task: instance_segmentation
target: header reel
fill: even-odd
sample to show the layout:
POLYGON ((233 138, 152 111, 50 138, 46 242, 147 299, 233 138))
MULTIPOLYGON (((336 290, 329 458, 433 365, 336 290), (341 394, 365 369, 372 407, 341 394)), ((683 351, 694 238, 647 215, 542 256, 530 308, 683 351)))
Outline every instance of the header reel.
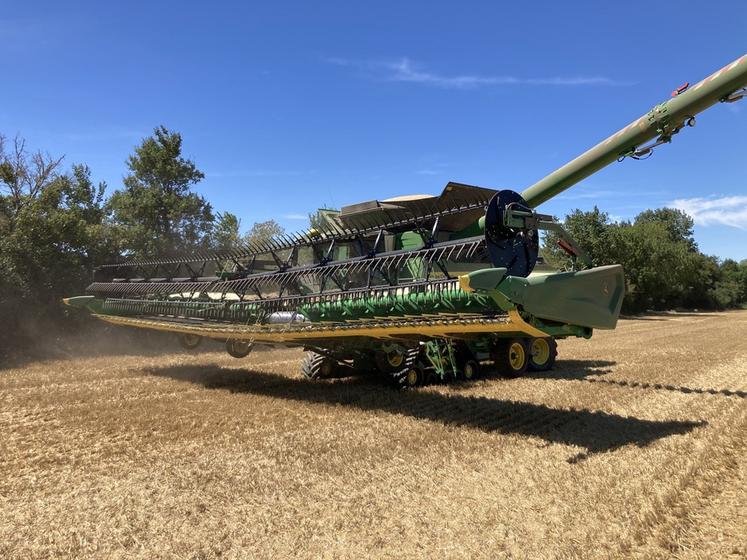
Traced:
POLYGON ((537 221, 537 217, 519 193, 511 190, 501 190, 495 194, 488 204, 485 217, 485 238, 491 261, 494 267, 507 269, 507 274, 513 276, 526 277, 532 272, 537 261, 539 249, 539 241, 537 221))
POLYGON ((581 260, 584 268, 592 268, 591 259, 552 216, 538 213, 531 208, 519 193, 509 190, 501 190, 494 195, 487 207, 484 224, 484 230, 487 248, 493 266, 497 268, 506 268, 508 276, 527 277, 532 272, 538 260, 539 244, 539 230, 553 230, 559 237, 558 244, 571 258, 573 270, 577 270, 577 259, 581 260))

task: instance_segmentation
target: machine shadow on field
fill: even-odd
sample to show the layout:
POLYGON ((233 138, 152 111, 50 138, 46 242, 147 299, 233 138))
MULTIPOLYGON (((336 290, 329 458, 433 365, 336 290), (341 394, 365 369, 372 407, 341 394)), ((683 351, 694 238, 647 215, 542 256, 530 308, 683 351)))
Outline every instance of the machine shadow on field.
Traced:
POLYGON ((173 366, 149 370, 153 375, 200 384, 208 388, 289 400, 305 403, 346 406, 364 411, 380 411, 448 425, 463 426, 484 431, 539 437, 548 442, 582 447, 587 451, 569 459, 573 462, 592 454, 608 452, 630 444, 643 447, 658 439, 677 434, 684 434, 707 423, 703 421, 654 421, 621 416, 598 411, 558 409, 543 405, 484 397, 446 394, 425 390, 398 391, 382 385, 378 379, 359 377, 330 381, 313 381, 291 378, 276 374, 248 369, 230 369, 213 366, 173 366))
POLYGON ((618 362, 606 360, 583 360, 563 359, 562 361, 558 361, 552 369, 548 371, 527 371, 522 376, 526 378, 539 379, 550 379, 581 380, 593 375, 604 375, 612 372, 612 367, 618 362))
POLYGON ((655 383, 640 381, 620 379, 611 379, 591 376, 599 376, 611 373, 610 366, 614 366, 617 362, 598 360, 593 361, 573 360, 564 360, 558 363, 551 371, 537 372, 525 372, 524 377, 536 379, 563 380, 571 380, 610 385, 620 387, 647 390, 677 392, 685 394, 703 394, 743 398, 747 398, 747 391, 725 389, 689 387, 663 383, 655 383))
POLYGON ((707 388, 698 388, 658 383, 653 383, 612 379, 598 379, 592 378, 582 380, 589 383, 599 383, 629 388, 635 388, 645 390, 652 390, 677 392, 685 394, 704 394, 743 398, 747 398, 747 391, 738 390, 707 388))

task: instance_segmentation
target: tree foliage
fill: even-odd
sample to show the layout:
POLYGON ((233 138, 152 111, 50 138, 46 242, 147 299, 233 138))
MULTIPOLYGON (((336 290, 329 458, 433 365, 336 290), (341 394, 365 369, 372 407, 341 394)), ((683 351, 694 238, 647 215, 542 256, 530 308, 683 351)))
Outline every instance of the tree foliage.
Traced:
POLYGON ((153 136, 146 138, 128 159, 127 164, 130 173, 124 178, 124 189, 115 191, 108 203, 108 209, 111 214, 111 223, 120 242, 120 252, 136 258, 169 256, 181 252, 207 248, 210 244, 214 217, 211 205, 201 196, 191 191, 190 187, 204 178, 204 174, 197 168, 194 162, 182 156, 182 136, 161 126, 154 130, 153 136))
POLYGON ((244 240, 240 230, 241 228, 241 220, 235 215, 229 212, 217 213, 215 216, 215 222, 211 237, 211 244, 213 249, 219 251, 225 251, 238 248, 242 244, 244 240))
POLYGON ((255 222, 246 234, 241 232, 241 220, 235 215, 229 212, 217 213, 211 236, 211 245, 213 249, 221 251, 235 249, 253 244, 265 242, 283 234, 286 230, 273 219, 261 222, 255 222))
POLYGON ((4 273, 0 276, 0 313, 4 318, 4 334, 12 336, 23 334, 25 325, 41 318, 54 319, 64 315, 59 301, 63 296, 79 292, 90 279, 94 263, 113 258, 112 244, 106 232, 104 201, 105 184, 92 182, 89 169, 83 165, 73 165, 68 173, 60 173, 61 159, 54 159, 40 152, 28 153, 22 140, 16 139, 9 151, 5 150, 6 143, 0 140, 0 265, 4 273))
POLYGON ((275 220, 271 219, 263 222, 255 222, 245 237, 246 242, 251 243, 260 243, 268 241, 273 238, 282 235, 286 230, 275 221, 275 220))
POLYGON ((685 242, 693 252, 697 247, 693 236, 694 220, 680 209, 666 208, 667 207, 650 210, 646 210, 640 213, 635 217, 634 224, 641 225, 652 223, 659 224, 665 228, 670 242, 674 243, 685 242))
MULTIPOLYGON (((611 237, 611 225, 608 214, 601 211, 596 206, 590 211, 586 212, 576 209, 566 216, 565 225, 566 230, 577 240, 596 266, 611 264, 614 260, 610 252, 613 241, 611 237)), ((546 261, 557 267, 561 267, 566 263, 567 255, 558 245, 559 236, 553 232, 548 232, 545 236, 545 242, 542 249, 542 254, 546 261)))
MULTIPOLYGON (((693 237, 693 219, 680 210, 668 208, 642 211, 633 221, 611 222, 607 214, 595 207, 590 211, 575 210, 566 217, 565 228, 588 253, 595 265, 621 263, 625 269, 626 293, 623 309, 628 312, 685 307, 725 309, 747 301, 747 262, 740 264, 730 260, 720 262, 717 258, 701 254, 693 237)), ((556 265, 567 265, 567 257, 557 245, 558 235, 551 233, 546 235, 542 254, 549 263, 556 265)))

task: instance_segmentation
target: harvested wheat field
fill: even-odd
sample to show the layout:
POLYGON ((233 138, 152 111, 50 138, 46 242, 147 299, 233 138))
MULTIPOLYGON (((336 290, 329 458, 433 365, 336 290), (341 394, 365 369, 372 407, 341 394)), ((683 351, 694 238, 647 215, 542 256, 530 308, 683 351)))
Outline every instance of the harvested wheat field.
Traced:
POLYGON ((38 362, 0 371, 0 475, 0 558, 7 558, 363 558, 745 558, 747 552, 747 311, 725 313, 660 315, 622 321, 616 332, 597 332, 591 341, 562 341, 556 370, 509 381, 493 376, 475 382, 397 392, 367 377, 311 382, 299 378, 300 350, 259 351, 240 361, 219 352, 118 355, 38 362))

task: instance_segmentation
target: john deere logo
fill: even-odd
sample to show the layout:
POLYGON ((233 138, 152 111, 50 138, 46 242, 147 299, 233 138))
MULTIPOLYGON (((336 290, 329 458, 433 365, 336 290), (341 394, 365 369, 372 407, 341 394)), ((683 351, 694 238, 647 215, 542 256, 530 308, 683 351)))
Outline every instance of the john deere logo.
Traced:
POLYGON ((608 283, 606 282, 604 282, 603 287, 603 292, 605 295, 609 295, 608 283))

